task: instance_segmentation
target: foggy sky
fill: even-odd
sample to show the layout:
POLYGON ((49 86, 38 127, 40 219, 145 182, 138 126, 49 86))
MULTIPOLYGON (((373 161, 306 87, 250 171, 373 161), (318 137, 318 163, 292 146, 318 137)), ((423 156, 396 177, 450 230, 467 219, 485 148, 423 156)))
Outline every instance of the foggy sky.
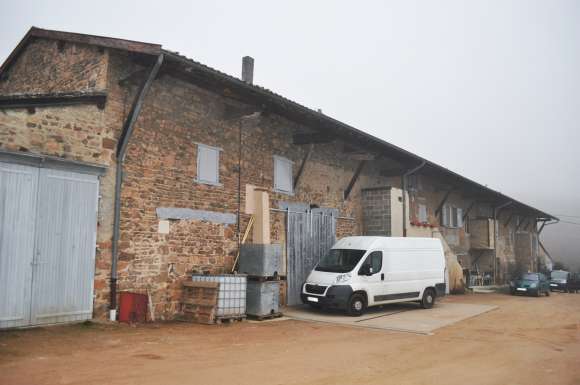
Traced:
MULTIPOLYGON (((193 2, 187 1, 139 2, 19 1, 4 2, 0 16, 0 61, 4 60, 31 26, 123 38, 156 43, 232 75, 240 76, 242 55, 255 57, 254 82, 311 108, 321 108, 324 113, 404 148, 551 214, 574 216, 560 219, 580 223, 580 129, 580 2, 571 0, 421 1, 342 2, 336 1, 269 1, 193 2)), ((580 226, 562 223, 545 228, 543 239, 552 255, 580 268, 580 226)))

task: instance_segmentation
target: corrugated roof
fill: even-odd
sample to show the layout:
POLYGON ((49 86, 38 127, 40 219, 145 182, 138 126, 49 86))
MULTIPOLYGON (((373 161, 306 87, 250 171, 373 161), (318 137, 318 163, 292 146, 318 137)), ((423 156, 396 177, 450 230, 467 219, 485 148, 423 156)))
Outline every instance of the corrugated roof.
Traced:
POLYGON ((0 68, 0 75, 6 70, 30 37, 34 36, 97 45, 152 55, 164 54, 169 59, 188 66, 193 71, 209 79, 222 83, 240 91, 256 100, 279 107, 283 110, 301 115, 310 119, 324 124, 324 130, 329 129, 352 136, 357 139, 384 149, 389 157, 394 155, 407 160, 416 162, 416 165, 425 162, 426 167, 477 189, 488 195, 492 196, 501 204, 508 202, 526 211, 531 211, 539 218, 548 220, 552 219, 557 220, 555 216, 551 215, 463 176, 455 172, 365 132, 291 100, 266 88, 253 84, 249 84, 239 79, 175 52, 163 49, 161 45, 97 36, 39 29, 33 27, 0 68))

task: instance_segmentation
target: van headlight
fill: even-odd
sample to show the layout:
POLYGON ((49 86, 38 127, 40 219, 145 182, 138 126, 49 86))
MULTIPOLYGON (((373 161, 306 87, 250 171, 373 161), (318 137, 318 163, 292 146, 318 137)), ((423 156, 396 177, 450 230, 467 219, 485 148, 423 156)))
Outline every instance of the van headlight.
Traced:
POLYGON ((344 283, 348 282, 351 278, 351 274, 349 273, 345 273, 347 274, 339 274, 336 278, 336 283, 344 283))

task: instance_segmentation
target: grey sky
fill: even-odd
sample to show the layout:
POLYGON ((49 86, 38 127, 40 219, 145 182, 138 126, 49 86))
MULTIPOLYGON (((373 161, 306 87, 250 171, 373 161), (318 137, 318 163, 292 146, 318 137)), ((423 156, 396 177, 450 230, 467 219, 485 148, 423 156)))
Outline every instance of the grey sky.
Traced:
MULTIPOLYGON (((110 36, 157 43, 225 72, 239 76, 242 55, 252 55, 256 60, 254 81, 258 84, 375 135, 550 213, 577 216, 563 219, 580 223, 580 129, 580 2, 571 0, 423 1, 340 2, 336 1, 295 1, 283 3, 271 1, 191 2, 187 1, 139 2, 20 1, 5 2, 0 15, 0 60, 4 60, 30 26, 110 36)), ((558 224, 545 229, 545 243, 555 256, 580 265, 580 226, 558 224)))

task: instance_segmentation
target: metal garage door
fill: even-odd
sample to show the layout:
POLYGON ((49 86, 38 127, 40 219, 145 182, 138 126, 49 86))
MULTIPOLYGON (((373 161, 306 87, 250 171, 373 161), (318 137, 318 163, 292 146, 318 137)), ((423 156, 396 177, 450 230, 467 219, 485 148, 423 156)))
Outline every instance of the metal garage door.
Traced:
POLYGON ((88 319, 92 318, 92 302, 98 195, 98 176, 73 172, 0 162, 0 328, 56 323, 88 319))
POLYGON ((336 237, 336 222, 338 211, 334 209, 316 208, 311 209, 307 208, 303 211, 288 209, 287 236, 287 285, 287 305, 296 305, 301 303, 300 294, 302 285, 313 268, 335 243, 336 237))

